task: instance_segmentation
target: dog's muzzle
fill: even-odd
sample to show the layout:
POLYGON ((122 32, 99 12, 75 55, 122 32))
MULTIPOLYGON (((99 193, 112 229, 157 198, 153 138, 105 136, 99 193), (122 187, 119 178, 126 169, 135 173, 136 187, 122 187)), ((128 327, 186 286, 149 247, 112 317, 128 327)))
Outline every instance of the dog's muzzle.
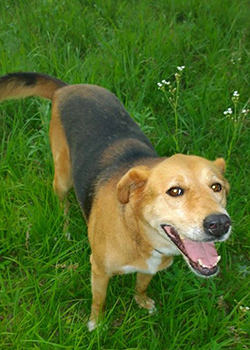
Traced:
POLYGON ((203 227, 206 234, 215 238, 219 239, 223 237, 229 230, 231 226, 231 219, 225 214, 211 214, 204 219, 203 223, 203 227))
POLYGON ((214 243, 214 241, 221 241, 228 237, 225 235, 230 233, 231 223, 231 219, 225 214, 221 214, 215 213, 206 217, 203 222, 203 226, 204 232, 207 237, 200 241, 196 241, 191 239, 187 237, 181 237, 173 226, 169 225, 161 225, 161 226, 169 238, 177 247, 184 256, 189 265, 193 271, 202 276, 207 277, 215 275, 218 271, 218 263, 221 257, 217 253, 214 243))

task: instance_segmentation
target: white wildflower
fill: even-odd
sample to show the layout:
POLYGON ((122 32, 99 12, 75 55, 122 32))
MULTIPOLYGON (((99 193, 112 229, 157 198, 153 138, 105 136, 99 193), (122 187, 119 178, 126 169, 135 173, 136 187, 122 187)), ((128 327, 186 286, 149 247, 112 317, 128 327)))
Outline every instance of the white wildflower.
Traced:
POLYGON ((178 71, 182 72, 185 68, 185 66, 177 66, 178 71))
POLYGON ((231 115, 233 113, 232 108, 228 108, 227 110, 223 112, 224 114, 225 115, 230 114, 231 115))
POLYGON ((239 97, 240 96, 238 92, 239 91, 234 91, 233 96, 235 97, 239 97))
POLYGON ((245 306, 240 306, 239 308, 242 312, 246 313, 245 312, 249 311, 249 307, 248 306, 244 307, 245 306))
POLYGON ((163 86, 162 83, 158 82, 157 84, 159 88, 163 86))
POLYGON ((170 82, 165 80, 162 80, 162 84, 169 85, 170 85, 170 82))
POLYGON ((242 111, 242 115, 243 114, 245 115, 249 113, 249 109, 243 109, 242 111))

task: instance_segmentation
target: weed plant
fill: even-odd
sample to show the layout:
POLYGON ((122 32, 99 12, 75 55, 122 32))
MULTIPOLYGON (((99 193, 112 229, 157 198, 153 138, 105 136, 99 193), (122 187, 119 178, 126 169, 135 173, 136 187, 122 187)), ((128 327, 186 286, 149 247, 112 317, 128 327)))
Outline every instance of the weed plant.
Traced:
POLYGON ((176 257, 172 267, 156 275, 149 287, 149 294, 156 302, 158 311, 152 315, 137 307, 133 299, 135 275, 116 276, 112 279, 108 289, 107 308, 102 325, 96 331, 89 333, 86 326, 90 311, 91 301, 89 247, 86 227, 72 191, 70 195, 69 232, 66 236, 63 229, 65 218, 59 203, 52 190, 53 166, 48 137, 50 114, 50 102, 35 98, 17 101, 6 101, 0 105, 0 298, 0 349, 25 350, 29 349, 50 350, 56 349, 79 350, 88 349, 189 350, 250 349, 250 218, 250 149, 249 116, 241 112, 250 108, 244 102, 249 101, 250 81, 250 41, 249 0, 212 0, 208 1, 190 0, 130 0, 80 0, 0 0, 0 75, 17 71, 31 71, 47 73, 72 84, 89 83, 103 86, 115 93, 154 145, 160 156, 169 156, 177 151, 187 154, 195 154, 213 160, 221 156, 229 160, 226 175, 232 185, 228 201, 228 210, 233 220, 233 231, 229 241, 217 245, 221 258, 219 275, 212 279, 200 279, 189 270, 182 257, 176 257), (174 72, 183 65, 177 98, 169 104, 164 94, 157 89, 157 82, 166 79, 173 86, 177 83, 174 72), (235 91, 239 91, 240 96, 231 114, 222 114, 232 103, 231 97, 235 91), (230 116, 238 117, 236 122, 230 116))

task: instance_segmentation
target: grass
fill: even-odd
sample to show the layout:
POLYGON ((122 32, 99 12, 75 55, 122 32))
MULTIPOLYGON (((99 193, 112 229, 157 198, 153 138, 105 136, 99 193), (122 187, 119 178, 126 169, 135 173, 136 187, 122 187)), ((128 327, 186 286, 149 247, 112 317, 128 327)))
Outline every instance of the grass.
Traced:
MULTIPOLYGON (((71 202, 69 237, 63 234, 64 215, 52 190, 53 167, 48 138, 50 103, 33 97, 27 100, 3 102, 0 107, 0 182, 0 349, 34 349, 90 349, 189 350, 250 349, 250 311, 244 311, 250 304, 250 232, 249 228, 250 198, 249 166, 250 160, 249 133, 249 115, 241 120, 228 161, 227 176, 232 186, 227 207, 234 221, 234 229, 230 239, 218 247, 222 257, 220 272, 217 277, 207 280, 200 279, 191 273, 181 257, 175 258, 175 263, 168 271, 157 274, 150 285, 149 294, 156 300, 158 312, 152 316, 139 309, 132 300, 135 275, 129 275, 113 278, 108 289, 107 309, 102 326, 90 334, 86 326, 91 304, 89 248, 85 225, 73 193, 69 194, 71 202)), ((1 0, 0 5, 0 75, 15 71, 36 71, 53 75, 70 83, 86 82, 102 85, 116 94, 150 139, 161 156, 175 153, 176 146, 172 136, 175 132, 176 124, 173 111, 156 84, 163 79, 173 82, 177 66, 186 65, 181 80, 178 104, 178 145, 181 152, 215 159, 220 156, 227 158, 228 151, 234 128, 231 120, 222 112, 233 105, 231 99, 234 90, 239 91, 238 109, 243 108, 249 97, 250 65, 250 41, 249 2, 233 0, 161 0, 155 1, 95 0, 70 1, 52 0, 1 0)))

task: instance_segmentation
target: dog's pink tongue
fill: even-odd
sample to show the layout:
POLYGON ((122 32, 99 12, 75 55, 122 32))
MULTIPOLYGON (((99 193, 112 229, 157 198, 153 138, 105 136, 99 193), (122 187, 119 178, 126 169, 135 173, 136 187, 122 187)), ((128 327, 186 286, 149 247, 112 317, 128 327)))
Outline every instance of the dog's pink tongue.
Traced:
POLYGON ((217 261, 218 255, 213 242, 195 242, 186 238, 183 242, 184 245, 189 257, 190 257, 192 261, 197 262, 199 258, 203 264, 207 266, 212 266, 217 263, 217 261))

